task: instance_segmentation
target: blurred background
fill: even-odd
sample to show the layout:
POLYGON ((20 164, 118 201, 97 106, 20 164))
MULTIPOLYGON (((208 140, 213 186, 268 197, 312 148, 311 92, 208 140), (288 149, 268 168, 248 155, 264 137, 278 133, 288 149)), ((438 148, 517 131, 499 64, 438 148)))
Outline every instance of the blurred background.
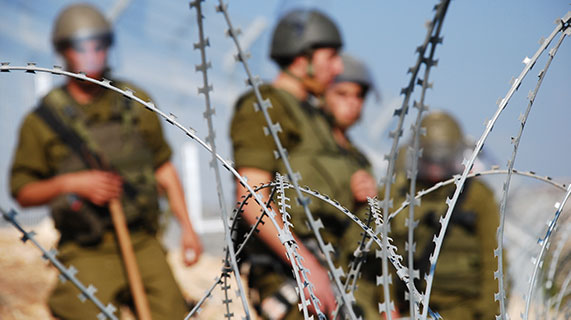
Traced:
MULTIPOLYGON (((396 126, 392 113, 403 102, 399 91, 410 81, 406 70, 416 62, 415 48, 423 41, 426 33, 425 22, 433 18, 435 1, 413 1, 252 0, 248 1, 229 1, 229 10, 234 26, 242 29, 241 44, 251 53, 250 66, 253 73, 270 82, 278 70, 268 57, 271 32, 279 16, 296 7, 315 7, 329 14, 339 24, 345 43, 344 50, 366 61, 376 81, 382 99, 369 98, 362 121, 351 133, 353 140, 372 159, 378 179, 383 176, 386 164, 382 157, 391 150, 387 132, 396 126)), ((467 135, 476 141, 484 131, 484 123, 491 118, 497 108, 496 101, 508 92, 510 80, 522 71, 524 58, 532 56, 539 47, 539 40, 553 32, 555 19, 564 17, 571 8, 568 0, 540 1, 536 0, 474 1, 457 0, 451 3, 442 28, 443 44, 436 48, 437 67, 431 70, 430 81, 434 83, 425 100, 431 109, 443 109, 452 112, 462 125, 467 135)), ((111 51, 110 62, 114 77, 130 81, 150 93, 156 105, 165 112, 176 115, 180 123, 196 130, 201 138, 207 137, 207 126, 203 116, 204 98, 196 92, 202 84, 202 74, 195 72, 194 66, 200 63, 200 53, 192 48, 198 37, 195 12, 187 1, 127 0, 88 1, 103 10, 113 22, 115 30, 115 44, 111 51)), ((537 96, 521 142, 515 168, 551 177, 561 183, 569 183, 571 150, 567 137, 571 136, 571 85, 569 81, 571 66, 571 45, 567 39, 556 55, 537 96)), ((530 259, 539 252, 539 246, 533 244, 545 233, 546 223, 553 215, 555 202, 559 202, 564 192, 527 178, 513 177, 505 239, 510 255, 510 274, 514 278, 513 297, 522 297, 532 266, 530 259)), ((62 8, 75 1, 0 0, 0 61, 20 66, 32 61, 42 68, 63 64, 50 45, 52 23, 62 8)), ((9 196, 8 172, 21 120, 50 88, 63 83, 63 76, 14 72, 0 74, 0 196, 0 207, 19 209, 21 221, 32 227, 42 223, 46 214, 45 207, 22 211, 9 196)), ((222 256, 223 238, 214 175, 208 164, 211 156, 179 130, 163 121, 165 134, 175 152, 173 160, 182 176, 195 228, 202 234, 209 256, 222 256)), ((234 61, 235 45, 224 33, 227 28, 223 16, 214 10, 219 1, 204 1, 203 6, 205 32, 211 41, 206 53, 213 66, 209 71, 209 79, 214 88, 211 97, 216 111, 215 120, 217 149, 223 158, 232 159, 228 129, 235 99, 246 89, 244 68, 234 61)), ((520 126, 518 118, 527 106, 527 93, 535 87, 538 74, 545 63, 548 52, 544 52, 504 111, 487 141, 480 159, 482 168, 504 167, 512 152, 510 137, 516 135, 520 126)), ((223 172, 225 200, 231 208, 234 202, 233 179, 229 173, 223 172)), ((500 200, 503 176, 487 178, 500 200)), ((168 247, 176 247, 176 228, 164 239, 168 247)), ((408 139, 411 119, 415 118, 416 110, 412 110, 405 125, 404 142, 408 139)), ((569 262, 557 268, 561 283, 568 273, 569 262)), ((561 220, 562 231, 555 236, 566 236, 569 230, 561 220)), ((0 234, 9 227, 0 221, 0 234)), ((421 87, 415 87, 416 98, 421 87)), ((567 250, 562 256, 569 258, 567 250)))

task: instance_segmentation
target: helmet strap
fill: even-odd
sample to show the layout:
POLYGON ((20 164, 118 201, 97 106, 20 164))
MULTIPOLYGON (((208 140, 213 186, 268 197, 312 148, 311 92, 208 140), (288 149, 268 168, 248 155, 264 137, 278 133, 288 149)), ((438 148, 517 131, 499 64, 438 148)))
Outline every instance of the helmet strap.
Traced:
POLYGON ((312 57, 308 57, 308 62, 306 70, 306 76, 310 78, 313 78, 315 74, 315 72, 311 58, 312 57))
POLYGON ((326 88, 313 77, 302 77, 301 81, 304 87, 311 93, 316 96, 322 96, 325 91, 326 88))
POLYGON ((306 90, 316 96, 322 96, 326 88, 320 83, 315 79, 315 72, 312 61, 313 51, 309 51, 304 54, 308 62, 306 69, 306 73, 302 78, 292 73, 289 69, 285 68, 282 71, 300 82, 306 90))

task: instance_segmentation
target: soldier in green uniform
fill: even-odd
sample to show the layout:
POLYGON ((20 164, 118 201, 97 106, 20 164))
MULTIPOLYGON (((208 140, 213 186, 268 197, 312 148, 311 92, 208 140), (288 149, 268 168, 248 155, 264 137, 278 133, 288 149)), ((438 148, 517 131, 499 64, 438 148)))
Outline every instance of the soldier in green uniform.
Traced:
MULTIPOLYGON (((349 170, 349 174, 343 175, 346 181, 330 185, 350 186, 352 193, 345 193, 349 199, 335 199, 348 208, 358 208, 367 203, 367 197, 372 197, 376 195, 377 186, 372 174, 371 164, 363 153, 353 144, 348 135, 348 130, 360 119, 365 100, 369 92, 376 91, 372 77, 365 65, 357 59, 347 54, 341 54, 344 67, 344 71, 335 78, 334 83, 327 88, 324 97, 324 109, 332 127, 332 132, 340 153, 343 157, 346 162, 341 165, 349 170)), ((338 172, 337 168, 326 167, 331 172, 338 172)), ((321 188, 317 190, 327 190, 321 188)), ((332 194, 337 192, 332 190, 332 194)))
MULTIPOLYGON (((495 233, 499 224, 499 210, 492 191, 480 180, 473 179, 466 182, 451 218, 436 267, 429 306, 445 319, 493 319, 500 309, 494 300, 494 294, 497 290, 497 283, 494 277, 494 272, 497 268, 497 263, 493 252, 497 245, 495 233)), ((449 114, 442 112, 433 112, 424 118, 420 125, 426 129, 426 135, 420 137, 420 146, 423 150, 418 167, 417 190, 427 189, 440 181, 449 179, 455 174, 459 174, 463 169, 461 164, 466 147, 460 126, 449 114)), ((415 268, 419 269, 421 279, 430 269, 429 258, 434 249, 433 235, 438 234, 441 227, 439 220, 447 210, 446 198, 452 196, 456 186, 450 185, 422 197, 420 206, 415 207, 414 218, 419 224, 414 233, 416 248, 414 255, 415 268)), ((397 167, 401 169, 396 176, 394 203, 399 204, 404 201, 409 190, 409 183, 404 170, 408 163, 403 147, 397 167)), ((408 210, 404 210, 391 223, 392 235, 398 248, 404 248, 408 237, 408 229, 405 225, 408 215, 408 210)), ((405 288, 399 280, 396 285, 398 305, 402 313, 408 314, 408 302, 404 298, 405 288)), ((425 281, 416 280, 416 286, 422 290, 425 281)), ((408 264, 405 254, 404 266, 408 264)))
MULTIPOLYGON (((128 304, 130 299, 129 287, 107 205, 111 199, 120 198, 129 228, 132 242, 153 319, 182 319, 188 310, 184 299, 167 264, 164 250, 155 236, 158 222, 158 189, 163 190, 168 197, 171 209, 182 226, 182 245, 186 264, 190 265, 196 262, 202 250, 201 243, 188 218, 182 187, 174 166, 170 161, 171 151, 163 136, 159 120, 155 114, 114 92, 90 83, 72 78, 64 85, 53 90, 41 100, 39 107, 27 115, 22 124, 11 170, 11 193, 21 206, 25 207, 49 204, 55 223, 61 234, 58 245, 60 262, 78 269, 78 279, 97 288, 96 295, 103 304, 128 304)), ((83 72, 90 77, 99 79, 107 75, 107 53, 113 39, 110 24, 95 7, 79 4, 68 7, 58 16, 53 33, 53 44, 66 63, 66 68, 72 72, 83 72)), ((93 319, 100 312, 93 304, 81 302, 77 297, 79 290, 68 281, 57 285, 49 299, 49 306, 54 316, 60 319, 93 319)), ((141 99, 149 101, 148 95, 141 90, 122 82, 116 82, 117 86, 133 88, 141 99)))
MULTIPOLYGON (((369 93, 374 93, 378 99, 379 94, 374 85, 373 79, 366 65, 358 59, 346 54, 342 54, 344 69, 343 73, 339 75, 325 93, 325 110, 331 120, 334 138, 339 146, 340 152, 335 161, 351 171, 351 175, 344 175, 334 166, 329 166, 330 173, 341 179, 345 179, 340 185, 349 186, 353 192, 342 194, 339 202, 359 217, 362 221, 367 221, 369 209, 367 203, 367 198, 378 196, 378 188, 372 175, 371 166, 367 158, 351 141, 348 135, 348 130, 360 119, 366 98, 369 93), (345 199, 348 195, 350 199, 345 199)), ((381 269, 380 262, 375 256, 373 249, 368 255, 361 269, 361 274, 357 282, 357 287, 354 293, 356 301, 355 310, 366 319, 380 318, 378 304, 384 300, 381 288, 376 285, 376 278, 381 269)), ((345 222, 348 227, 339 237, 340 246, 338 245, 341 263, 344 267, 353 259, 353 255, 358 243, 363 240, 363 230, 357 225, 349 222, 345 222)), ((393 313, 393 317, 397 317, 397 313, 393 313)))
MULTIPOLYGON (((274 31, 271 48, 271 57, 279 66, 281 71, 272 83, 260 87, 262 96, 270 100, 273 106, 269 111, 272 121, 279 123, 281 128, 279 135, 280 141, 288 151, 293 170, 302 173, 301 185, 331 186, 326 179, 335 177, 320 176, 322 180, 316 184, 314 173, 328 166, 324 159, 340 152, 331 132, 330 124, 324 115, 318 98, 322 96, 326 88, 344 68, 338 51, 342 44, 338 28, 330 18, 315 10, 295 10, 281 17, 274 31)), ((261 316, 266 319, 297 319, 301 317, 297 307, 297 297, 289 263, 282 245, 271 223, 266 222, 257 234, 256 243, 249 244, 245 259, 251 266, 248 277, 252 302, 261 316)), ((253 107, 256 100, 252 91, 241 96, 236 104, 231 127, 231 135, 236 166, 240 174, 247 177, 250 186, 271 181, 276 172, 286 173, 281 161, 274 158, 275 143, 271 138, 264 136, 263 129, 267 125, 261 112, 255 112, 253 107)), ((291 215, 299 247, 299 252, 304 258, 303 264, 311 271, 310 279, 315 286, 315 292, 321 303, 320 309, 328 314, 335 309, 335 299, 326 268, 321 265, 314 241, 309 241, 312 232, 305 226, 305 215, 301 207, 294 203, 296 197, 289 193, 292 203, 291 215)), ((334 227, 344 227, 313 210, 321 204, 315 199, 310 205, 314 216, 322 218, 326 229, 323 233, 326 242, 336 237, 334 227)), ((242 216, 249 226, 255 222, 260 210, 254 203, 246 207, 242 216)), ((238 184, 237 193, 238 200, 248 192, 238 184)), ((267 199, 270 191, 265 191, 261 194, 267 199)), ((337 194, 330 193, 331 198, 337 194)))

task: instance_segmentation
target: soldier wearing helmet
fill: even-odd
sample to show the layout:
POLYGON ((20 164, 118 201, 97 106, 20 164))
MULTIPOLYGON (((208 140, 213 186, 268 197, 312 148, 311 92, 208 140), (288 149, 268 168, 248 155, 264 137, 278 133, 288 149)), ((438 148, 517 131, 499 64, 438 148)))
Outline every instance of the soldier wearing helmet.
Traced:
POLYGON ((325 95, 325 105, 324 109, 331 115, 334 123, 334 131, 337 142, 341 145, 347 145, 349 142, 346 131, 360 119, 365 99, 369 91, 373 91, 378 96, 372 77, 365 64, 353 57, 347 54, 342 54, 342 59, 345 71, 336 77, 334 81, 327 89, 325 95))
POLYGON ((461 162, 466 146, 462 131, 457 121, 447 114, 442 112, 435 112, 423 119, 421 126, 428 128, 425 135, 420 135, 420 145, 423 151, 419 164, 419 178, 424 181, 428 181, 434 183, 450 177, 461 172, 462 170, 461 162))
MULTIPOLYGON (((24 119, 12 165, 10 182, 12 196, 24 207, 47 204, 61 236, 58 244, 61 262, 67 266, 72 265, 79 271, 77 276, 83 283, 92 284, 98 289, 96 295, 103 304, 130 304, 129 288, 113 230, 108 205, 110 200, 119 198, 127 221, 136 258, 140 263, 139 267, 153 319, 181 319, 188 310, 184 299, 166 262, 164 251, 156 237, 158 221, 158 188, 165 191, 174 214, 183 228, 182 247, 189 255, 183 255, 187 265, 194 264, 202 250, 201 243, 188 218, 180 181, 170 159, 172 152, 164 138, 159 120, 155 114, 116 93, 86 81, 80 81, 72 78, 61 87, 51 90, 40 102, 39 106, 24 119)), ((64 59, 68 70, 75 73, 82 72, 93 78, 110 77, 107 66, 107 52, 113 41, 111 25, 97 9, 87 4, 74 4, 62 11, 55 22, 52 39, 54 47, 64 59)), ((60 319, 95 318, 100 311, 91 303, 82 303, 77 298, 78 290, 69 282, 57 284, 49 299, 49 306, 54 316, 60 319)), ((125 82, 113 81, 117 87, 134 89, 138 97, 146 101, 151 100, 145 92, 125 82)))
MULTIPOLYGON (((344 71, 336 77, 334 81, 326 90, 324 109, 328 115, 332 126, 332 131, 339 148, 340 152, 327 160, 329 175, 337 177, 336 183, 328 183, 329 187, 321 186, 316 189, 329 191, 344 185, 344 190, 352 190, 339 195, 336 199, 362 220, 366 221, 368 211, 367 198, 372 198, 378 195, 378 188, 372 173, 371 166, 365 155, 354 145, 349 137, 348 131, 360 120, 366 98, 373 92, 379 100, 379 94, 369 70, 363 62, 353 56, 343 53, 342 58, 344 66, 344 71)), ((366 264, 362 265, 360 278, 356 279, 357 285, 354 294, 356 300, 355 309, 365 319, 380 318, 378 304, 384 300, 381 286, 376 286, 376 279, 381 268, 379 261, 374 255, 375 251, 371 250, 366 258, 366 264)), ((343 244, 339 248, 343 266, 354 260, 354 252, 358 244, 363 238, 363 229, 354 223, 347 223, 348 227, 342 234, 343 244)), ((392 312, 393 318, 398 317, 398 313, 392 312)))
POLYGON ((107 51, 113 42, 113 32, 110 24, 104 16, 97 10, 90 5, 82 4, 71 6, 60 13, 55 23, 52 34, 52 43, 57 52, 63 56, 65 60, 67 70, 74 72, 84 72, 87 76, 100 79, 107 70, 107 51))
MULTIPOLYGON (((493 253, 497 245, 495 233, 499 224, 499 211, 492 192, 482 181, 474 179, 467 181, 452 214, 436 267, 430 302, 430 307, 439 313, 445 319, 492 319, 500 311, 493 298, 498 287, 493 273, 498 267, 493 253)), ((450 115, 440 110, 429 114, 422 119, 421 126, 426 129, 426 134, 420 137, 421 156, 418 166, 417 190, 428 189, 438 182, 449 179, 463 171, 462 161, 464 152, 467 148, 460 124, 450 115)), ((429 258, 434 249, 433 236, 439 232, 441 226, 439 220, 447 210, 446 199, 453 196, 455 185, 448 185, 424 196, 414 211, 414 219, 420 222, 413 235, 417 246, 414 255, 415 268, 420 271, 420 278, 414 282, 421 291, 424 284, 421 280, 430 268, 429 258)), ((397 205, 406 200, 409 187, 405 167, 410 168, 411 159, 399 154, 400 164, 396 166, 401 169, 396 178, 394 200, 397 205)), ((391 223, 393 238, 398 246, 404 248, 408 235, 408 229, 405 224, 409 214, 407 209, 397 215, 391 223)), ((402 284, 397 282, 397 297, 398 305, 402 313, 408 313, 409 308, 403 294, 406 290, 402 284)), ((405 254, 404 266, 408 264, 405 254)), ((401 153, 405 153, 406 148, 401 148, 401 153)))
MULTIPOLYGON (((344 69, 338 51, 342 44, 340 33, 334 22, 321 12, 314 10, 294 10, 281 17, 273 32, 270 57, 277 63, 281 70, 272 83, 260 86, 262 97, 271 101, 273 107, 268 110, 273 121, 280 124, 281 130, 278 136, 283 146, 287 149, 290 162, 294 171, 303 171, 301 183, 312 186, 312 177, 306 174, 310 168, 323 165, 315 161, 317 153, 338 153, 338 147, 331 133, 331 129, 319 101, 325 90, 344 69)), ((247 244, 248 251, 243 261, 250 261, 251 267, 248 276, 252 301, 258 312, 264 319, 295 319, 303 317, 297 308, 297 298, 289 261, 271 223, 260 225, 256 244, 247 244)), ((239 98, 235 106, 231 129, 235 165, 239 173, 248 178, 248 183, 252 186, 271 181, 276 173, 287 174, 281 160, 274 157, 275 144, 271 136, 264 136, 264 129, 267 125, 262 112, 255 112, 254 105, 257 101, 254 93, 250 91, 239 98)), ((300 253, 304 258, 304 266, 310 269, 310 280, 315 286, 314 290, 321 303, 321 310, 329 315, 335 308, 335 299, 327 271, 319 262, 318 253, 312 246, 311 233, 305 226, 304 212, 299 208, 291 208, 297 212, 291 213, 300 253)), ((253 203, 246 206, 242 215, 247 226, 254 224, 261 209, 253 203)), ((241 200, 248 191, 237 182, 237 201, 241 200)), ((264 190, 261 195, 267 200, 270 191, 264 190)), ((320 213, 314 213, 318 218, 320 213)))
POLYGON ((348 200, 339 202, 350 208, 357 208, 366 204, 368 197, 373 197, 377 195, 377 186, 371 172, 371 165, 364 155, 351 141, 348 135, 348 131, 360 118, 365 99, 369 91, 375 89, 372 77, 364 64, 357 59, 347 54, 341 54, 344 68, 342 73, 335 77, 334 81, 326 90, 324 96, 324 110, 331 124, 333 136, 338 146, 339 155, 332 155, 331 159, 327 159, 327 171, 336 172, 335 176, 342 177, 336 184, 328 183, 331 193, 334 194, 333 190, 348 186, 352 192, 344 193, 348 200), (339 168, 335 169, 335 159, 343 162, 338 163, 339 168), (349 170, 346 172, 340 171, 343 167, 349 170))

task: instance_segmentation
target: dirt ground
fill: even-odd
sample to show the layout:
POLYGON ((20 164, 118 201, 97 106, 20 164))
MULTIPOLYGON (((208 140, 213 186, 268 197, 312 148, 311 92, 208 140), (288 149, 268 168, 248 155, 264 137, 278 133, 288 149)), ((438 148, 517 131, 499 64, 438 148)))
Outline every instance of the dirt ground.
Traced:
MULTIPOLYGON (((50 319, 50 315, 46 305, 46 300, 51 289, 58 280, 58 271, 42 258, 41 251, 31 243, 24 243, 20 240, 21 234, 14 228, 10 226, 0 228, 0 319, 5 320, 50 319)), ((204 254, 196 265, 190 268, 184 268, 179 252, 176 250, 169 253, 168 259, 174 271, 176 277, 186 297, 190 300, 198 301, 203 297, 207 289, 212 286, 216 277, 220 275, 222 263, 222 258, 204 254)), ((225 311, 222 304, 223 294, 218 286, 210 298, 205 302, 200 313, 194 318, 199 319, 223 319, 225 311)), ((54 247, 58 237, 57 233, 49 219, 44 219, 42 223, 33 227, 27 228, 27 231, 34 230, 37 234, 36 239, 44 248, 49 249, 54 247)), ((238 298, 235 296, 236 284, 231 278, 232 310, 236 318, 241 318, 244 314, 238 298)), ((127 314, 123 313, 121 319, 131 319, 132 317, 127 314)))
MULTIPOLYGON (((24 243, 20 240, 21 234, 15 229, 8 226, 0 229, 0 319, 49 319, 49 314, 45 305, 45 301, 50 290, 57 279, 57 271, 46 262, 41 256, 41 251, 29 243, 24 243)), ((37 234, 36 240, 47 248, 51 248, 57 239, 55 231, 50 229, 49 223, 43 223, 34 228, 37 234)))

